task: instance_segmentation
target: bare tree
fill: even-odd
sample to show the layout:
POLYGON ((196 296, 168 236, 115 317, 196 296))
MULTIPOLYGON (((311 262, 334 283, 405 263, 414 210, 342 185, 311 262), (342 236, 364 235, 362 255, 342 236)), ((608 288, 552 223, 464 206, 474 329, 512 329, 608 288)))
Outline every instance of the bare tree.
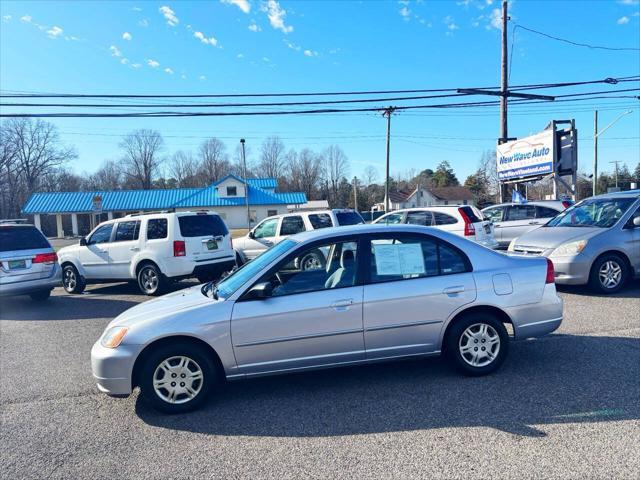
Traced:
POLYGON ((349 175, 349 162, 347 157, 340 147, 336 145, 332 145, 324 151, 324 167, 323 172, 328 191, 329 201, 332 205, 337 204, 340 188, 341 180, 349 175))
POLYGON ((157 174, 162 161, 160 154, 164 146, 164 141, 160 133, 156 130, 142 129, 138 129, 125 136, 119 145, 124 152, 123 162, 125 169, 125 174, 143 189, 150 189, 154 178, 157 174))
POLYGON ((194 187, 201 185, 197 178, 198 166, 191 152, 186 152, 179 150, 172 155, 168 168, 169 172, 176 181, 179 188, 194 187))
POLYGON ((18 178, 17 163, 15 145, 11 140, 9 133, 4 124, 0 124, 0 218, 15 217, 19 211, 19 206, 15 200, 17 189, 18 178))
POLYGON ((364 186, 368 186, 373 184, 377 182, 379 176, 378 173, 377 169, 371 165, 369 165, 364 169, 363 176, 363 182, 364 186))
POLYGON ((209 184, 214 182, 230 172, 230 165, 226 151, 226 145, 220 140, 214 137, 208 139, 202 143, 199 150, 200 164, 200 175, 203 183, 209 184))
POLYGON ((106 160, 97 171, 92 174, 85 180, 84 187, 85 190, 117 190, 122 188, 123 175, 121 166, 116 162, 112 160, 106 160))
POLYGON ((258 169, 260 174, 267 177, 280 178, 283 173, 285 149, 284 144, 279 137, 273 136, 275 137, 268 137, 263 143, 261 147, 261 156, 258 169))
POLYGON ((318 186, 322 176, 322 169, 321 158, 319 155, 308 149, 303 149, 298 156, 296 163, 296 171, 294 172, 294 177, 298 179, 300 190, 304 192, 308 198, 312 198, 318 186))
POLYGON ((41 178, 54 168, 63 164, 68 161, 77 157, 73 148, 61 147, 56 127, 52 124, 41 120, 33 121, 27 118, 16 118, 8 121, 4 128, 7 141, 13 146, 9 147, 14 149, 15 159, 18 175, 22 178, 29 193, 35 191, 41 178))

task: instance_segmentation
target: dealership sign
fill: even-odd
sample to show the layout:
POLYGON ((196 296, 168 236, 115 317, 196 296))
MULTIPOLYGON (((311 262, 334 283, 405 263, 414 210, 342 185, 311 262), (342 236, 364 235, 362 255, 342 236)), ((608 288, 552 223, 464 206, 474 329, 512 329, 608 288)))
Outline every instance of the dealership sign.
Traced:
POLYGON ((502 181, 519 178, 537 177, 543 175, 553 173, 554 169, 555 149, 555 131, 551 128, 540 133, 524 138, 501 144, 497 146, 497 170, 498 178, 502 181))

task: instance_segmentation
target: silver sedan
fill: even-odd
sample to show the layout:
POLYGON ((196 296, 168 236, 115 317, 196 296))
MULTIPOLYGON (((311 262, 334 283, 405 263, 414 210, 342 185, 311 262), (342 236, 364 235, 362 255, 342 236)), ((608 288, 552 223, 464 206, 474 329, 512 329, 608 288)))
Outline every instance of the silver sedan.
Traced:
POLYGON ((157 409, 171 413, 195 409, 226 380, 411 357, 446 354, 453 366, 466 375, 485 375, 497 369, 505 359, 509 346, 508 324, 515 339, 538 337, 556 330, 562 321, 563 306, 554 286, 553 264, 545 258, 512 258, 435 228, 405 225, 363 225, 306 232, 284 240, 215 285, 210 283, 178 292, 135 306, 112 321, 92 349, 92 370, 100 390, 113 396, 126 396, 139 386, 144 399, 157 409), (327 262, 315 269, 301 269, 297 260, 312 251, 321 252, 327 262))

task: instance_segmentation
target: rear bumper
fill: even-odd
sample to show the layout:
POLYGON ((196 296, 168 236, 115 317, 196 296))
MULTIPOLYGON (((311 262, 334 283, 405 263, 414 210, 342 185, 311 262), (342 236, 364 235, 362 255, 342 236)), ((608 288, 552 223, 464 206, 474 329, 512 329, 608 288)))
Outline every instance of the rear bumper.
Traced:
POLYGON ((217 272, 221 273, 225 271, 229 270, 235 266, 235 252, 231 251, 231 255, 199 262, 191 261, 183 257, 176 257, 165 260, 161 266, 161 270, 166 277, 171 278, 181 277, 183 278, 198 275, 203 272, 215 273, 217 272))
POLYGON ((563 318, 563 301, 557 294, 554 284, 546 284, 541 302, 511 308, 506 311, 512 319, 515 339, 521 339, 542 337, 558 329, 562 322, 563 318))
POLYGON ((97 385, 98 389, 102 392, 112 396, 126 396, 131 394, 132 390, 132 373, 135 360, 142 349, 143 345, 121 345, 115 349, 111 349, 103 347, 98 340, 94 345, 91 351, 91 359, 92 373, 97 385))
POLYGON ((194 268, 192 275, 196 277, 202 276, 216 278, 220 276, 223 273, 233 269, 236 264, 235 256, 232 260, 227 260, 223 262, 213 263, 214 264, 199 265, 194 268))
POLYGON ((0 284, 0 296, 24 295, 41 291, 49 291, 56 287, 61 285, 62 278, 60 266, 56 263, 51 275, 49 277, 18 282, 0 284))

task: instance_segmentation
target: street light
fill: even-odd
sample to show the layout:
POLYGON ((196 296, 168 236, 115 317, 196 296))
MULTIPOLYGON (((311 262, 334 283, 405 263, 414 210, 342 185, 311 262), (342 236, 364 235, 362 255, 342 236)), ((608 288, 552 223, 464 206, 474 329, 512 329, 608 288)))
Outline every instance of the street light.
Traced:
POLYGON ((597 193, 597 172, 598 150, 598 137, 602 134, 617 122, 624 116, 633 113, 633 110, 629 110, 621 114, 615 119, 600 131, 597 131, 597 109, 595 112, 595 120, 594 143, 594 161, 593 184, 593 195, 595 196, 597 193))

